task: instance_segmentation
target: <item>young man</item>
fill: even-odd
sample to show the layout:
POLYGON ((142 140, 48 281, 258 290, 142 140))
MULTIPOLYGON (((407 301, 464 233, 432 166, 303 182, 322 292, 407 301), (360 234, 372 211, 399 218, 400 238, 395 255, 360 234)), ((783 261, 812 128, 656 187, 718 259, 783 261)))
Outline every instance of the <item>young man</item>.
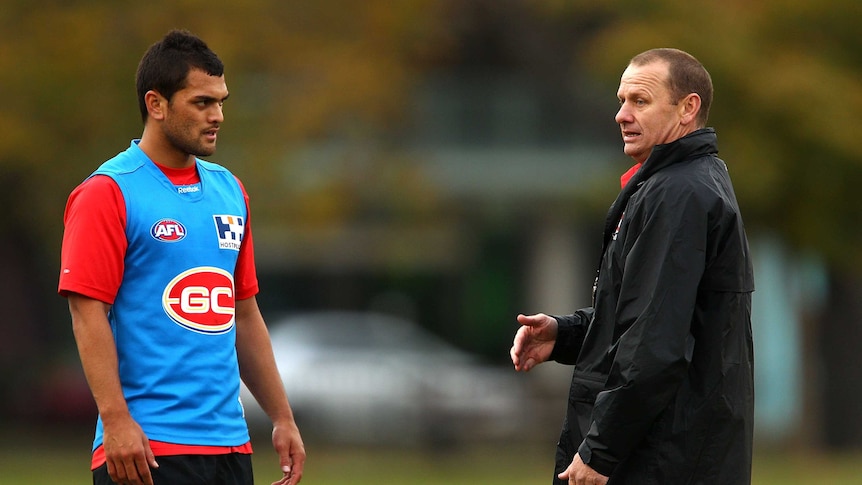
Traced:
POLYGON ((691 55, 675 49, 654 49, 634 57, 622 76, 618 94, 620 109, 616 116, 627 153, 637 163, 623 178, 623 189, 609 211, 604 230, 604 245, 591 306, 567 316, 518 315, 519 327, 510 354, 516 370, 527 371, 547 359, 574 365, 567 413, 557 451, 555 484, 691 484, 740 485, 750 483, 753 427, 753 356, 750 318, 753 275, 746 234, 727 169, 717 155, 715 131, 705 127, 712 98, 712 83, 706 69, 691 55))
POLYGON ((196 158, 213 155, 228 93, 221 62, 202 40, 185 31, 171 31, 144 54, 137 71, 137 91, 144 128, 141 138, 99 168, 71 193, 66 207, 59 292, 67 297, 81 362, 99 411, 92 463, 94 484, 253 484, 250 440, 239 396, 241 378, 273 421, 272 442, 280 457, 283 478, 276 483, 294 485, 302 478, 305 450, 274 361, 268 334, 256 301, 257 286, 247 195, 239 180, 221 166, 196 158))

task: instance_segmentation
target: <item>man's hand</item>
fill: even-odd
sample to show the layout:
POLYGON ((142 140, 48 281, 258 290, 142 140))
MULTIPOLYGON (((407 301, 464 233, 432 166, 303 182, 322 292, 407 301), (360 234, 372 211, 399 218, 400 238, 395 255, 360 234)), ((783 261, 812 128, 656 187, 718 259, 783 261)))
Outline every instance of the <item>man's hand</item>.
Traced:
POLYGON ((552 317, 541 313, 528 316, 520 314, 516 317, 521 326, 516 333, 510 355, 516 371, 528 371, 540 363, 545 362, 549 357, 554 347, 557 335, 557 321, 552 317))
POLYGON ((107 471, 114 482, 124 485, 154 485, 150 469, 158 467, 146 436, 139 424, 130 415, 120 382, 116 344, 107 316, 111 305, 98 300, 72 292, 68 297, 73 330, 84 372, 101 416, 103 427, 103 447, 106 458, 107 471))
POLYGON ((275 424, 272 435, 272 441, 275 449, 279 456, 281 469, 283 476, 280 480, 276 481, 271 485, 295 485, 299 483, 302 477, 306 454, 300 433, 295 423, 291 421, 290 423, 282 424, 275 424))
POLYGON ((257 401, 273 422, 272 443, 278 455, 283 476, 272 485, 297 485, 302 477, 306 454, 299 430, 294 419, 275 360, 268 331, 255 296, 245 299, 236 301, 236 340, 237 356, 242 379, 257 401))
POLYGON ((126 485, 153 485, 153 479, 149 468, 159 468, 149 444, 148 439, 141 428, 131 417, 127 416, 116 420, 103 421, 104 427, 104 434, 103 445, 105 453, 108 474, 115 483, 126 485))
POLYGON ((606 485, 610 478, 600 474, 584 463, 580 458, 579 454, 575 454, 572 464, 563 472, 557 476, 561 479, 568 479, 569 485, 606 485))

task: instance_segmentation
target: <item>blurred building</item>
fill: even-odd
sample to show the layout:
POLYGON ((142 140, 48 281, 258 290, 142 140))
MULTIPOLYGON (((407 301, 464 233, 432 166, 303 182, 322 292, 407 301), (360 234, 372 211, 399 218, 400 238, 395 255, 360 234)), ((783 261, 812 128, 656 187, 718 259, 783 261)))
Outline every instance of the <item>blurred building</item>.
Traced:
MULTIPOLYGON (((264 310, 283 312, 327 309, 370 310, 391 313, 414 320, 462 347, 482 354, 490 361, 506 366, 517 312, 567 313, 589 303, 589 291, 600 249, 600 228, 607 205, 593 206, 591 200, 604 198, 609 205, 616 193, 618 176, 631 162, 623 155, 613 117, 617 108, 614 92, 585 79, 577 66, 562 61, 569 58, 542 48, 510 50, 502 24, 487 19, 464 35, 460 58, 430 68, 411 95, 410 119, 392 134, 388 148, 405 158, 442 210, 438 217, 401 220, 385 210, 336 229, 320 226, 264 228, 258 241, 261 276, 267 288, 259 297, 264 310)), ((767 443, 790 442, 800 433, 806 410, 802 308, 819 300, 825 292, 822 271, 815 261, 798 261, 786 254, 778 240, 751 241, 756 261, 757 290, 754 299, 758 440, 767 443)), ((303 148, 292 158, 288 184, 296 188, 355 170, 357 177, 386 176, 362 173, 374 167, 373 158, 381 154, 380 140, 336 137, 303 148)), ((552 403, 547 409, 562 409, 569 380, 565 366, 547 366, 538 377, 552 403)), ((559 414, 552 411, 547 426, 556 430, 559 414)))

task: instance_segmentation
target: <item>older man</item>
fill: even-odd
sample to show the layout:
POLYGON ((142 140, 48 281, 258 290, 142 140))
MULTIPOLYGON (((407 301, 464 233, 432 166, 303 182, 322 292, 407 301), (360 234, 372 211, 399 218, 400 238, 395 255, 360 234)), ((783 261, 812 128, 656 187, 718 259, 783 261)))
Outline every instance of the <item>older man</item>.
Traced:
POLYGON ((591 305, 566 316, 518 315, 519 327, 510 354, 516 370, 525 371, 549 359, 574 366, 567 411, 556 455, 556 484, 700 484, 733 485, 750 483, 753 427, 753 347, 750 321, 753 274, 745 231, 726 165, 718 156, 715 130, 706 127, 713 87, 708 73, 694 57, 678 49, 654 49, 635 56, 622 74, 618 95, 620 107, 615 119, 621 130, 625 153, 637 163, 622 178, 623 188, 608 213, 604 229, 604 243, 591 305))

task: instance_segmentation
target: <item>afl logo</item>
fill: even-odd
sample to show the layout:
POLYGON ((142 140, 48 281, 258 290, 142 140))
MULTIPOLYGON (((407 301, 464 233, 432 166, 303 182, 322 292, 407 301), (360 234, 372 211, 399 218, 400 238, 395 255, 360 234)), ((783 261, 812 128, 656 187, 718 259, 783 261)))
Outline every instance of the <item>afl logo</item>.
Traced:
POLYGON ((171 219, 161 219, 154 224, 151 229, 151 236, 155 239, 164 242, 176 242, 182 240, 186 235, 186 229, 181 222, 171 219))
POLYGON ((171 280, 163 292, 162 301, 164 311, 177 324, 189 330, 206 334, 222 334, 232 330, 235 320, 235 303, 233 279, 231 274, 219 268, 211 267, 198 267, 184 271, 171 280))

